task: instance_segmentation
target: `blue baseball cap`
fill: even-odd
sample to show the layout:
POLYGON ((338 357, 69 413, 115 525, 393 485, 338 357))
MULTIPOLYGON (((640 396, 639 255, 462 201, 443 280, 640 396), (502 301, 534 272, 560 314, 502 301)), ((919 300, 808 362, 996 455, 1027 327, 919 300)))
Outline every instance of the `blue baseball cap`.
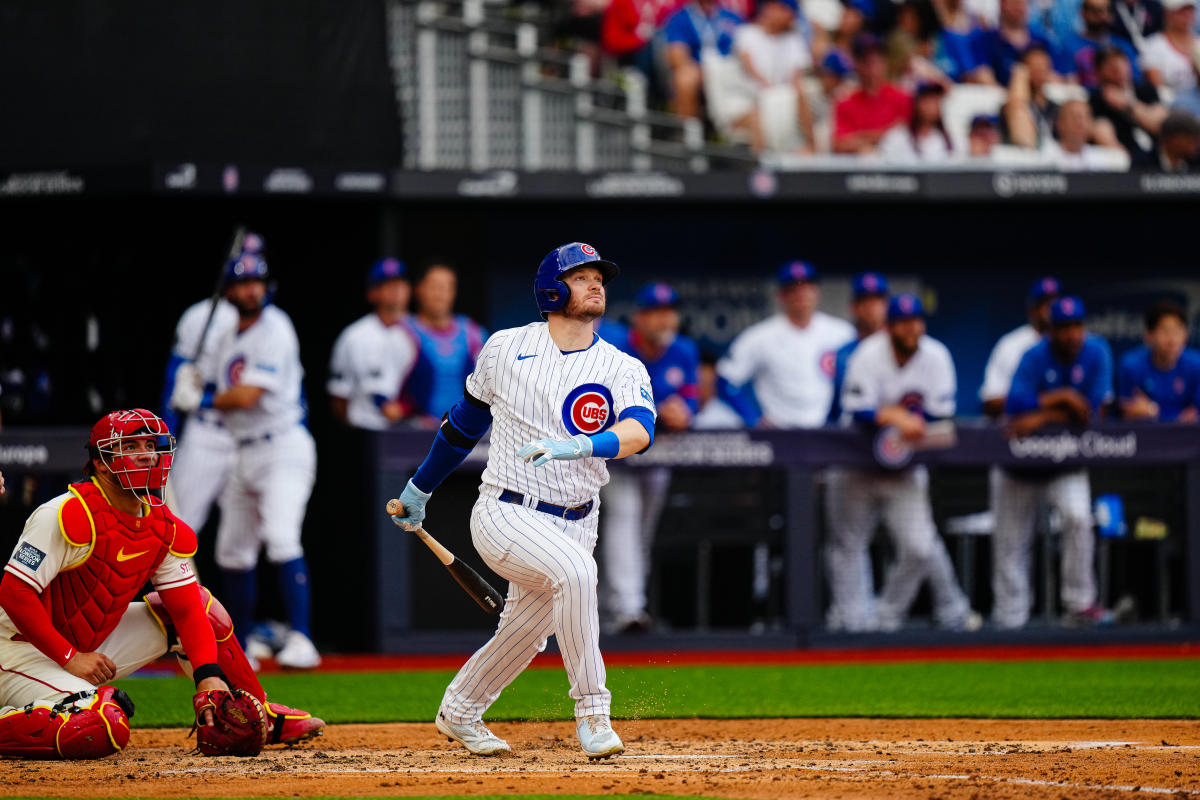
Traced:
POLYGON ((855 299, 868 296, 885 296, 890 292, 887 280, 880 272, 866 271, 855 275, 852 281, 852 292, 855 299))
POLYGON ((387 281, 395 279, 407 280, 407 269, 405 264, 397 258, 381 258, 373 264, 369 270, 367 278, 368 287, 375 287, 387 281))
POLYGON ((1045 276, 1035 281, 1031 286, 1028 296, 1028 301, 1030 305, 1034 305, 1047 298, 1059 297, 1062 293, 1062 287, 1059 280, 1050 276, 1045 276))
POLYGON ((1077 296, 1067 296, 1058 297, 1052 304, 1050 315, 1052 324, 1067 324, 1080 323, 1084 320, 1085 310, 1082 300, 1077 296))
POLYGON ((780 286, 785 286, 801 282, 814 282, 818 278, 815 268, 808 263, 800 260, 795 260, 785 264, 777 271, 777 279, 780 286))
POLYGON ((676 307, 679 303, 679 295, 669 284, 662 282, 652 282, 642 287, 638 292, 635 298, 635 304, 638 309, 648 309, 670 307, 676 307))
POLYGON ((799 4, 798 0, 775 0, 773 1, 778 2, 787 7, 795 14, 799 14, 799 4))
POLYGON ((821 65, 822 70, 839 78, 845 78, 853 72, 853 63, 843 50, 831 49, 822 60, 821 65))
POLYGON ((917 295, 907 292, 902 292, 892 297, 889 302, 886 321, 891 322, 917 317, 924 317, 925 313, 922 302, 917 295))

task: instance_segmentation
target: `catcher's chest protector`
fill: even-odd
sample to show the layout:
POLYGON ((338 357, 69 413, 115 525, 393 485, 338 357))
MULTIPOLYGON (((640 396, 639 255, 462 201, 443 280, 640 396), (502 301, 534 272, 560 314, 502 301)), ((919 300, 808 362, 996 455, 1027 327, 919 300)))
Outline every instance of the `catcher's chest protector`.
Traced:
POLYGON ((80 652, 92 652, 112 631, 129 605, 166 556, 175 535, 176 524, 160 507, 151 508, 148 516, 136 517, 113 508, 93 482, 70 485, 73 495, 60 507, 59 522, 61 533, 74 545, 91 547, 85 560, 56 575, 42 596, 56 629, 80 652))

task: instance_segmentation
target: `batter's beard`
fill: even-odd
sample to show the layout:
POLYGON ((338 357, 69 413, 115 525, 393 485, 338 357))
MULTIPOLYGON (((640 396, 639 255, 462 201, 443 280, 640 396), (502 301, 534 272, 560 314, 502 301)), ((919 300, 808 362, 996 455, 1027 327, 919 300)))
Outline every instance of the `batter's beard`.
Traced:
POLYGON ((606 301, 601 297, 601 304, 598 311, 592 310, 585 307, 586 299, 582 301, 571 300, 563 312, 564 318, 572 321, 591 322, 603 316, 606 308, 606 301))
POLYGON ((235 308, 242 319, 247 319, 255 317, 260 314, 265 306, 265 302, 256 304, 252 307, 246 304, 230 301, 235 308))

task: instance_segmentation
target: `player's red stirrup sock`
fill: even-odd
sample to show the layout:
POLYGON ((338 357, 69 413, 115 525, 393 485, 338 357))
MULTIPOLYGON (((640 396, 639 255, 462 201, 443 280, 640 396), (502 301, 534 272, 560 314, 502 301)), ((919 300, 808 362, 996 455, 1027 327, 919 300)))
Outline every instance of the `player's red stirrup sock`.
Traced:
MULTIPOLYGON (((233 623, 222 604, 211 593, 207 588, 201 587, 201 592, 207 616, 213 628, 217 647, 217 663, 233 687, 242 689, 253 695, 263 704, 267 704, 266 694, 249 663, 234 633, 233 623)), ((144 599, 151 611, 167 633, 168 646, 172 647, 179 641, 171 619, 157 592, 146 594, 144 599)), ((186 661, 186 654, 178 653, 181 665, 190 676, 193 665, 186 661)))
POLYGON ((111 686, 103 686, 98 689, 75 693, 56 703, 45 701, 35 702, 0 716, 0 756, 20 757, 34 759, 64 759, 71 760, 100 758, 120 751, 127 744, 130 734, 128 719, 134 715, 134 705, 124 692, 111 686))

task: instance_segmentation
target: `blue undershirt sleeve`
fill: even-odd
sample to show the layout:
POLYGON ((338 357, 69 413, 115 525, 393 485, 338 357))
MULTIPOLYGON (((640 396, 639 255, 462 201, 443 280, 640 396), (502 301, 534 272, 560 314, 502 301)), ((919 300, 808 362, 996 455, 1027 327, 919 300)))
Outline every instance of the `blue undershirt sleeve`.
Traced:
POLYGON ((630 406, 623 411, 619 416, 619 422, 628 419, 633 419, 639 422, 646 430, 650 437, 650 441, 641 453, 652 444, 654 439, 655 423, 653 412, 649 409, 643 406, 630 406))
POLYGON ((754 427, 762 417, 762 413, 754 393, 752 384, 748 383, 738 388, 723 378, 718 378, 718 396, 741 416, 747 427, 754 427))
POLYGON ((455 469, 459 466, 489 428, 491 423, 490 407, 467 394, 445 416, 427 456, 412 478, 413 484, 423 492, 431 493, 455 469))

